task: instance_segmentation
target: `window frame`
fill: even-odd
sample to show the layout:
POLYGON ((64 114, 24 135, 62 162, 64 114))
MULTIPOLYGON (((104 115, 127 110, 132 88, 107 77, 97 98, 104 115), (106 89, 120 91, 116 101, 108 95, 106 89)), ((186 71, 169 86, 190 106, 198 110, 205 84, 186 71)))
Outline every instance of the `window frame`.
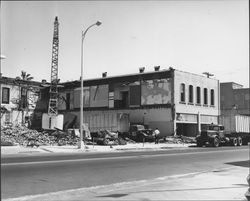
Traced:
POLYGON ((201 105, 201 87, 197 86, 199 87, 196 87, 196 103, 197 105, 201 105))
POLYGON ((214 89, 211 89, 210 92, 210 104, 211 106, 215 106, 215 96, 214 89))
POLYGON ((2 100, 2 104, 9 104, 10 102, 10 88, 6 87, 2 87, 2 93, 1 96, 2 94, 1 100, 2 98, 1 102, 2 100), (5 100, 4 91, 7 90, 7 100, 5 100))
POLYGON ((208 90, 209 89, 205 88, 203 90, 203 96, 204 100, 203 101, 204 105, 206 105, 207 107, 208 103, 208 90))
POLYGON ((186 97, 185 88, 186 88, 184 83, 181 83, 180 88, 180 101, 181 103, 185 103, 186 102, 186 98, 185 95, 186 97))
POLYGON ((193 85, 189 85, 189 104, 193 104, 194 102, 194 96, 193 89, 193 85))

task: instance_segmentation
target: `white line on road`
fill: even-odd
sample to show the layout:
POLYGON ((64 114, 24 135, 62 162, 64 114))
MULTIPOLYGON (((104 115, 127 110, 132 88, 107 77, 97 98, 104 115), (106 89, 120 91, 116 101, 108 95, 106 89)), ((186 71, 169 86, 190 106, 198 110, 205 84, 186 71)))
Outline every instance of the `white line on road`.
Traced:
MULTIPOLYGON (((24 165, 28 165, 45 164, 59 163, 72 162, 78 162, 89 161, 104 160, 108 160, 106 159, 113 160, 120 159, 139 158, 145 158, 156 157, 167 156, 186 155, 190 155, 205 154, 210 153, 215 154, 218 152, 227 152, 227 153, 231 152, 235 152, 237 150, 220 150, 216 151, 208 151, 198 152, 180 153, 175 153, 157 154, 153 155, 147 154, 132 156, 120 156, 100 158, 94 158, 76 159, 57 160, 49 161, 39 161, 25 162, 7 163, 2 163, 1 166, 9 166, 24 165)), ((246 149, 240 149, 240 151, 244 150, 246 149)), ((246 150, 248 150, 247 148, 246 150)))

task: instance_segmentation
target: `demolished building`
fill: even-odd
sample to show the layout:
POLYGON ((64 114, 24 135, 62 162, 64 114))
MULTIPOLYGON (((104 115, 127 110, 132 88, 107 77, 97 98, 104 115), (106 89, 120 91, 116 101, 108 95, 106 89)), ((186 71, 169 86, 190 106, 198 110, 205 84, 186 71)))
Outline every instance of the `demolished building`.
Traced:
MULTIPOLYGON (((113 131, 117 131, 118 127, 117 121, 126 122, 118 129, 127 130, 127 123, 134 124, 142 124, 147 125, 152 128, 159 128, 163 136, 175 135, 196 136, 203 126, 211 123, 218 124, 220 109, 220 94, 219 81, 215 79, 191 73, 178 70, 172 68, 160 70, 160 67, 155 67, 155 71, 148 72, 144 72, 145 68, 140 68, 140 72, 136 74, 123 75, 108 77, 106 72, 100 78, 84 80, 84 86, 83 91, 84 97, 83 101, 84 121, 87 124, 91 131, 95 131, 99 129, 107 129, 113 131)), ((75 81, 60 83, 64 86, 59 89, 59 97, 58 107, 59 113, 76 117, 73 127, 79 128, 80 104, 80 96, 81 84, 79 79, 75 81)))

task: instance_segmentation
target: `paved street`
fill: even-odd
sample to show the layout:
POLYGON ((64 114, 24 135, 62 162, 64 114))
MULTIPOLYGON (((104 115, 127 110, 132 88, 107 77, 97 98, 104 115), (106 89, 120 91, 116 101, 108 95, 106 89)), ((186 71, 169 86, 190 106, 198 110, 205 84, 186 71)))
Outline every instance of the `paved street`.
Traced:
POLYGON ((238 162, 248 160, 248 147, 221 147, 217 149, 211 148, 197 148, 182 150, 134 152, 125 152, 98 154, 94 153, 88 154, 58 154, 45 157, 41 155, 36 157, 13 157, 8 158, 4 157, 2 160, 2 198, 20 197, 20 196, 40 194, 78 188, 90 187, 142 180, 146 180, 169 176, 208 171, 220 168, 226 168, 231 167, 238 162))

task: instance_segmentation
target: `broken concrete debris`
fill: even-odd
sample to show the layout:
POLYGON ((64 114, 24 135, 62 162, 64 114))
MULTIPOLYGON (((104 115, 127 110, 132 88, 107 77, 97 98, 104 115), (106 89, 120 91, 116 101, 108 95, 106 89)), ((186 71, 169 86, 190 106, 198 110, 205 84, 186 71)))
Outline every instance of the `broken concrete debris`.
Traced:
MULTIPOLYGON (((1 127, 1 145, 4 146, 18 145, 25 146, 30 146, 32 147, 46 145, 44 146, 52 145, 56 145, 60 146, 65 145, 78 145, 80 139, 75 132, 66 132, 58 130, 54 131, 50 131, 46 130, 40 131, 29 129, 27 127, 19 125, 14 126, 1 127)), ((95 133, 91 133, 91 139, 85 139, 86 144, 109 145, 125 145, 128 143, 136 143, 135 141, 127 137, 123 137, 117 134, 118 133, 111 132, 107 130, 103 130, 95 133)), ((171 144, 191 143, 195 143, 195 137, 177 136, 169 136, 164 138, 160 139, 160 143, 171 144)))
POLYGON ((6 145, 10 145, 10 143, 13 145, 31 146, 52 145, 77 145, 78 140, 80 139, 76 136, 63 133, 65 132, 55 131, 41 131, 41 132, 34 130, 29 129, 24 126, 19 125, 15 126, 7 127, 2 127, 1 130, 1 144, 2 146, 6 145))

